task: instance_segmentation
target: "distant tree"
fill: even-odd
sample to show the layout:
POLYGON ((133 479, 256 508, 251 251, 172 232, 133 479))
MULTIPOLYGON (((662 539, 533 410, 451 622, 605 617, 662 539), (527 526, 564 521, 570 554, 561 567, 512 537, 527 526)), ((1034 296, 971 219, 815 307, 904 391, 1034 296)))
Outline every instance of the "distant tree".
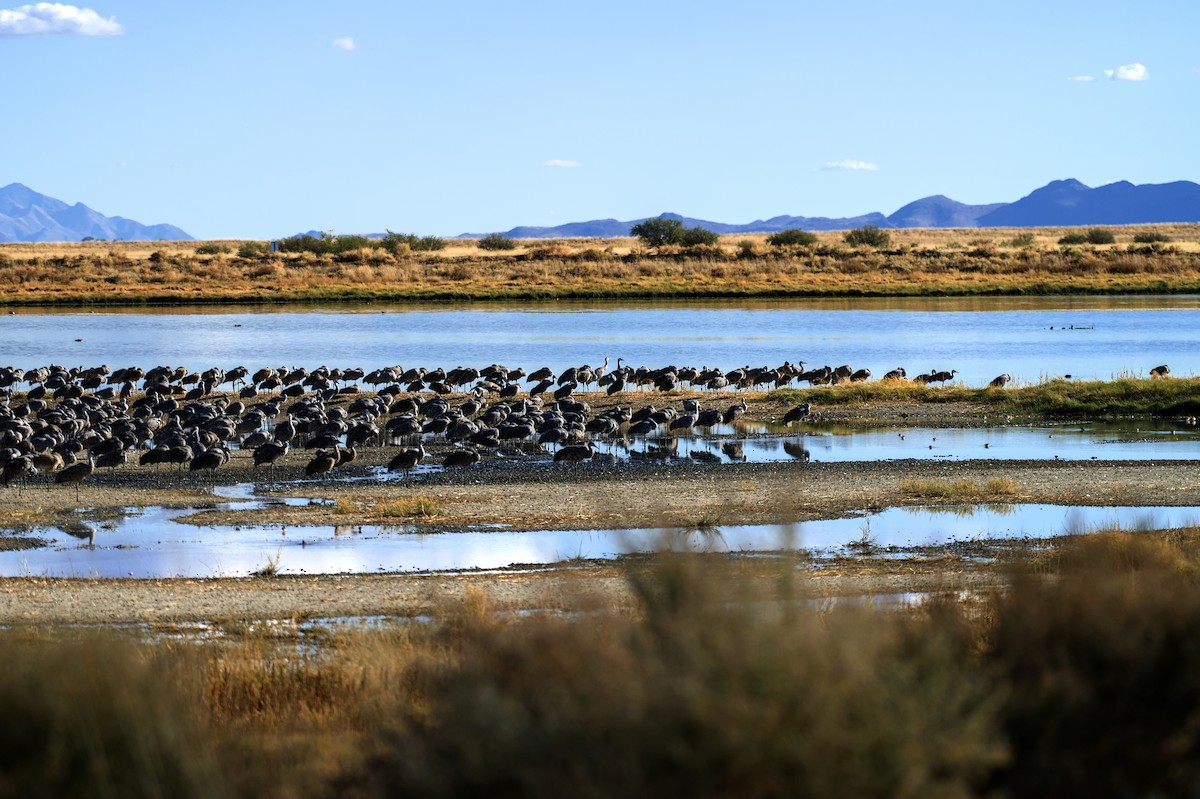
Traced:
POLYGON ((1086 236, 1087 243, 1096 245, 1107 244, 1114 244, 1116 240, 1112 231, 1104 228, 1092 228, 1087 231, 1086 236))
POLYGON ((800 229, 788 229, 773 234, 767 237, 766 242, 772 246, 780 247, 787 246, 810 246, 817 243, 818 237, 813 233, 800 229))
POLYGON ((507 237, 500 233, 493 233, 478 240, 478 245, 479 249, 492 251, 501 250, 511 250, 517 248, 517 242, 507 237))
POLYGON ((863 245, 878 248, 887 247, 890 242, 890 233, 876 226, 867 225, 847 232, 844 237, 845 243, 855 246, 863 245))
POLYGON ((1087 243, 1087 236, 1081 233, 1070 233, 1061 237, 1058 241, 1058 245, 1077 245, 1087 243))
POLYGON ((718 244, 720 236, 716 233, 699 226, 686 229, 681 220, 661 217, 647 219, 631 228, 631 234, 641 239, 643 243, 650 247, 661 247, 671 245, 689 246, 718 244))
POLYGON ((86 236, 81 239, 82 242, 91 242, 96 241, 96 238, 92 236, 86 236))
POLYGON ((632 235, 641 239, 643 243, 650 247, 659 247, 679 243, 683 236, 685 228, 681 220, 658 217, 645 220, 633 226, 630 231, 632 235))

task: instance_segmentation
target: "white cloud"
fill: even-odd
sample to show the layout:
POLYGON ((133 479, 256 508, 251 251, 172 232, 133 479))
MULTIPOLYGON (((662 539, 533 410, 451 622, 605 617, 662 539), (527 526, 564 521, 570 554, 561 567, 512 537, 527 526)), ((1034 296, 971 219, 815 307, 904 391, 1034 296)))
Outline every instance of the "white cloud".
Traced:
POLYGON ((542 162, 541 165, 546 167, 565 168, 577 168, 583 165, 579 162, 570 160, 554 159, 549 159, 542 162))
POLYGON ((69 35, 99 36, 104 35, 119 35, 125 32, 113 17, 105 19, 92 9, 57 3, 41 3, 0 10, 0 36, 69 35))
POLYGON ((1077 76, 1067 77, 1067 81, 1084 82, 1091 82, 1095 80, 1094 76, 1088 75, 1081 75, 1077 76))
POLYGON ((822 166, 822 170, 827 171, 878 171, 879 167, 873 163, 851 159, 846 159, 839 161, 827 162, 822 166))
POLYGON ((1115 69, 1110 69, 1104 70, 1104 74, 1110 79, 1114 80, 1135 81, 1143 81, 1149 78, 1148 70, 1142 63, 1136 63, 1120 66, 1115 69))
POLYGON ((348 51, 353 51, 357 48, 353 38, 348 36, 346 37, 341 37, 333 40, 332 45, 335 47, 348 51))

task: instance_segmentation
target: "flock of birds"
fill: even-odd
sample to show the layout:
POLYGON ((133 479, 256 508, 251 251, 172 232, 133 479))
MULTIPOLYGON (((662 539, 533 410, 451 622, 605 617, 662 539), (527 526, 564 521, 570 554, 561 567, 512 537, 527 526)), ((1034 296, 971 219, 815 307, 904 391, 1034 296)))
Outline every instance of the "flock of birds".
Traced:
MULTIPOLYGON (((304 474, 322 475, 357 459, 359 446, 405 441, 386 468, 408 476, 427 456, 423 441, 433 436, 455 446, 442 459, 444 467, 465 467, 480 460, 481 451, 528 442, 554 446, 554 461, 579 462, 595 455, 595 439, 682 434, 734 422, 748 410, 745 399, 724 407, 704 407, 698 398, 682 399, 682 407, 618 406, 595 414, 574 393, 590 390, 616 395, 688 389, 706 391, 755 390, 806 382, 815 386, 868 380, 871 371, 847 366, 804 369, 804 363, 724 370, 692 367, 633 368, 619 359, 611 371, 606 357, 602 367, 574 366, 556 374, 548 367, 531 372, 503 367, 436 369, 390 367, 367 372, 361 369, 246 368, 192 372, 182 367, 129 368, 45 366, 30 370, 0 367, 0 483, 5 485, 38 474, 53 474, 55 483, 78 485, 97 469, 121 467, 135 458, 140 465, 174 464, 192 471, 216 470, 231 459, 233 445, 252 452, 253 465, 272 467, 296 447, 310 452, 304 474)), ((953 370, 924 373, 910 379, 919 384, 943 383, 955 377, 953 370)), ((811 417, 811 406, 803 402, 781 418, 788 425, 811 417)), ((886 373, 884 380, 909 380, 903 368, 886 373)), ((990 383, 1002 388, 1012 378, 1005 373, 990 383)))

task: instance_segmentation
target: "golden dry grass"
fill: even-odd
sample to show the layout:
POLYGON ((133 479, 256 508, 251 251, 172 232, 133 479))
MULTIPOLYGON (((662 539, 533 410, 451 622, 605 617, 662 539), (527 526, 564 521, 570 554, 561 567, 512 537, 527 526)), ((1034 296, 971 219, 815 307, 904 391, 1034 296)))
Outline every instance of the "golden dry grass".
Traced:
POLYGON ((841 232, 820 233, 814 247, 781 250, 768 245, 764 234, 724 236, 718 247, 646 251, 633 239, 525 240, 516 251, 487 252, 466 241, 452 241, 442 252, 393 255, 379 248, 334 255, 291 253, 244 259, 235 255, 239 241, 209 242, 232 253, 197 254, 198 242, 108 242, 0 245, 0 284, 6 304, 39 303, 83 304, 104 303, 273 302, 339 300, 509 299, 587 297, 954 295, 1021 293, 1154 293, 1200 291, 1200 225, 1164 225, 1116 228, 1116 245, 1058 247, 1063 228, 892 231, 888 250, 855 249, 844 245, 841 232), (1168 245, 1133 244, 1133 235, 1150 229, 1172 237, 1168 245), (1013 240, 1024 233, 1034 237, 1032 246, 1013 246, 1013 240))

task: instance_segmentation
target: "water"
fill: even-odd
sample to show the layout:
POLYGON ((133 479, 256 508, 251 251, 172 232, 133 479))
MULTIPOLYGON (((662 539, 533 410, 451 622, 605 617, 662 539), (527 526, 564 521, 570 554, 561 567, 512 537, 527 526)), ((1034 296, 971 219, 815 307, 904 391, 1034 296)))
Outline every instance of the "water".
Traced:
MULTIPOLYGON (((19 552, 0 552, 0 576, 172 578, 246 576, 268 567, 282 574, 353 574, 416 571, 453 571, 557 563, 575 558, 602 559, 662 550, 744 553, 802 549, 821 555, 863 551, 867 546, 905 550, 965 541, 1050 537, 1116 527, 1124 529, 1162 529, 1195 525, 1200 519, 1200 507, 1101 507, 1038 505, 962 506, 891 509, 847 518, 782 525, 731 526, 700 530, 513 531, 500 528, 424 535, 403 526, 289 527, 276 525, 198 527, 173 521, 192 511, 166 508, 130 509, 124 517, 101 523, 82 523, 40 531, 50 546, 19 552)), ((239 499, 234 506, 241 507, 254 500, 239 499)))
POLYGON ((876 377, 900 365, 911 373, 952 368, 966 385, 982 385, 1004 371, 1023 383, 1065 374, 1080 379, 1108 379, 1123 373, 1144 374, 1160 363, 1169 363, 1177 376, 1200 372, 1200 296, 1174 297, 716 301, 677 303, 531 303, 512 305, 379 306, 314 310, 245 308, 142 312, 117 311, 21 312, 0 317, 0 363, 28 368, 45 364, 130 366, 183 365, 190 369, 275 366, 408 367, 484 366, 497 362, 531 371, 544 365, 556 369, 621 357, 633 365, 709 365, 725 369, 803 361, 809 366, 850 364, 871 369, 876 377))
POLYGON ((906 459, 959 461, 964 460, 1200 460, 1200 429, 1182 421, 1143 419, 1098 423, 977 428, 862 428, 804 423, 790 429, 781 426, 739 422, 736 427, 717 426, 710 435, 630 441, 601 441, 596 450, 621 460, 655 460, 670 463, 688 460, 716 463, 739 462, 859 462, 906 459))

